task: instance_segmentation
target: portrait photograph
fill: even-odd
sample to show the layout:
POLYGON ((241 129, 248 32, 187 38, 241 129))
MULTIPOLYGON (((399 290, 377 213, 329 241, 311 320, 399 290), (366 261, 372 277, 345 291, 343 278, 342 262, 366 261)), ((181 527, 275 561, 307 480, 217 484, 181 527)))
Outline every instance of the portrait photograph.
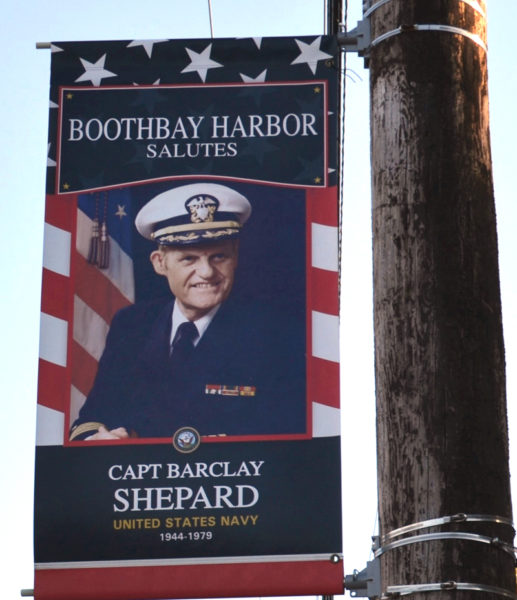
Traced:
POLYGON ((130 186, 78 195, 76 249, 74 257, 74 315, 71 366, 72 375, 68 433, 70 442, 120 439, 129 442, 153 438, 169 440, 182 428, 191 428, 203 438, 231 438, 306 435, 308 427, 306 369, 307 340, 306 275, 307 247, 305 191, 299 189, 202 178, 130 186))

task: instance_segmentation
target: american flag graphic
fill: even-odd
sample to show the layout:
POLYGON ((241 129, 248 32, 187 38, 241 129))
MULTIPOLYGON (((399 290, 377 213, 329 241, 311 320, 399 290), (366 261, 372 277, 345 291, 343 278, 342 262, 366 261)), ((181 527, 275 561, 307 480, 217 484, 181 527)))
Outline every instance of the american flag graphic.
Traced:
POLYGON ((64 433, 76 417, 92 385, 112 317, 121 308, 133 303, 135 298, 131 235, 130 191, 126 190, 113 190, 99 194, 84 194, 65 198, 48 196, 45 227, 40 353, 38 423, 38 443, 63 443, 64 433), (92 239, 99 208, 107 224, 109 251, 109 265, 102 269, 88 261, 92 239), (67 402, 67 389, 69 389, 69 406, 67 402))

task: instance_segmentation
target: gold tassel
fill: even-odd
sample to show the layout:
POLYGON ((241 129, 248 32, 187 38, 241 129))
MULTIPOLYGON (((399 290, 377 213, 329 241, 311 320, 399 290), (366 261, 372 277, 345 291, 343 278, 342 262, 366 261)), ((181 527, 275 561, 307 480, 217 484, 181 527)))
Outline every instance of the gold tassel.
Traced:
POLYGON ((93 222, 92 228, 92 232, 90 241, 88 257, 88 263, 96 265, 97 263, 99 247, 99 223, 96 217, 93 222))
POLYGON ((109 265, 109 240, 107 224, 108 200, 108 194, 106 191, 104 194, 104 201, 103 218, 100 231, 99 252, 97 259, 97 264, 100 269, 107 269, 109 265))
POLYGON ((104 193, 104 207, 102 224, 100 224, 99 213, 99 207, 100 201, 98 192, 96 195, 95 212, 92 227, 92 232, 90 242, 88 257, 88 263, 96 265, 101 269, 107 269, 109 266, 109 238, 107 224, 108 198, 108 192, 104 193))
POLYGON ((88 263, 95 265, 97 264, 99 248, 99 197, 96 193, 95 200, 95 215, 93 220, 91 236, 90 240, 88 258, 87 257, 88 263))
POLYGON ((101 226, 101 230, 99 248, 98 263, 99 269, 107 269, 109 266, 109 239, 107 231, 107 224, 105 220, 101 226))

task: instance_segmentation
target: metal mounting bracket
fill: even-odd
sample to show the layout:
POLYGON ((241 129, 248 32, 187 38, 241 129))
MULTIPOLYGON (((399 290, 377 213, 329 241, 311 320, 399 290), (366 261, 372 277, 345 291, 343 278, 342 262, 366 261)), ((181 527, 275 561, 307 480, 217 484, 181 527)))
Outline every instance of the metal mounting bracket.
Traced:
POLYGON ((344 588, 349 591, 352 597, 358 597, 379 598, 381 594, 380 563, 379 557, 367 562, 366 568, 359 572, 356 570, 353 574, 345 576, 344 588))
POLYGON ((371 42, 370 21, 369 17, 357 22, 357 26, 353 30, 339 32, 337 35, 338 42, 344 52, 357 52, 359 56, 367 58, 371 42))

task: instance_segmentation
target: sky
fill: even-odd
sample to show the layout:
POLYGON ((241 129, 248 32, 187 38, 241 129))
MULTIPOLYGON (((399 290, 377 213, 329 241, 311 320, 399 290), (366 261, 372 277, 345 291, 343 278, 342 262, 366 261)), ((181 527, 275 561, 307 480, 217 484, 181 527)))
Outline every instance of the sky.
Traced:
MULTIPOLYGON (((3 168, 3 198, 0 204, 0 267, 3 284, 0 299, 0 330, 5 341, 0 347, 3 370, 0 382, 2 435, 0 461, 2 480, 0 499, 1 529, 5 558, 0 590, 4 600, 18 599, 22 588, 33 588, 32 524, 34 452, 45 177, 47 149, 48 91, 50 50, 36 50, 36 42, 84 40, 202 38, 210 37, 208 0, 91 1, 87 3, 28 0, 22 3, 9 2, 3 7, 1 29, 5 55, 2 66, 3 97, 0 130, 0 162, 3 168)), ((342 248, 341 362, 343 419, 343 516, 345 573, 363 569, 370 556, 371 536, 376 532, 376 491, 372 297, 370 167, 369 163, 368 76, 361 58, 348 54, 342 248)), ((517 4, 488 0, 489 72, 491 126, 507 368, 508 403, 513 474, 517 473, 517 430, 517 310, 517 274, 515 266, 517 255, 517 209, 514 199, 514 104, 517 91, 517 74, 512 53, 513 25, 517 19, 517 4)), ((214 37, 237 37, 320 34, 323 30, 323 0, 261 0, 257 3, 238 0, 212 0, 214 37)), ((349 29, 361 18, 361 0, 349 0, 349 29)), ((512 493, 517 502, 517 488, 512 493)))

